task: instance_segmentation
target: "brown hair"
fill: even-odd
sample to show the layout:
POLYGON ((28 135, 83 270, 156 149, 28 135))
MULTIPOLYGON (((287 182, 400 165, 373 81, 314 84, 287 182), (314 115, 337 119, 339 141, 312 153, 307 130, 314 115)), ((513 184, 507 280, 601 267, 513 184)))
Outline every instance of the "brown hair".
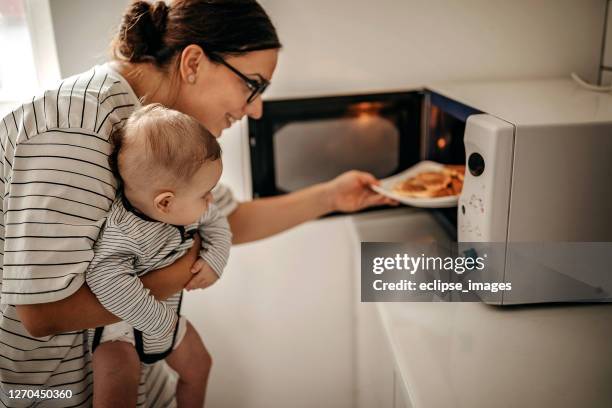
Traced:
POLYGON ((145 1, 135 1, 125 12, 118 32, 111 45, 113 58, 134 63, 149 62, 162 69, 166 68, 175 55, 191 44, 198 44, 210 58, 244 54, 251 51, 270 49, 277 49, 281 47, 276 31, 269 17, 261 6, 254 0, 174 0, 168 5, 161 0, 151 4, 145 1))
POLYGON ((123 126, 116 128, 111 135, 112 153, 108 160, 121 185, 127 179, 130 183, 158 185, 158 182, 179 184, 188 183, 204 163, 221 159, 221 148, 215 137, 198 122, 190 116, 174 110, 166 108, 160 104, 149 104, 135 111, 123 126))

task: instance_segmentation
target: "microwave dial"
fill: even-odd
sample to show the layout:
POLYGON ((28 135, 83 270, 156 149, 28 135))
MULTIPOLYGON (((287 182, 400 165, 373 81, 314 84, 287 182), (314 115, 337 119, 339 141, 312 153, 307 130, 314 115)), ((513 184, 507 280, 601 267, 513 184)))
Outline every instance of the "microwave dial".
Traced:
POLYGON ((485 165, 484 159, 480 153, 474 152, 469 156, 468 161, 468 167, 471 174, 476 177, 481 175, 484 171, 485 165))

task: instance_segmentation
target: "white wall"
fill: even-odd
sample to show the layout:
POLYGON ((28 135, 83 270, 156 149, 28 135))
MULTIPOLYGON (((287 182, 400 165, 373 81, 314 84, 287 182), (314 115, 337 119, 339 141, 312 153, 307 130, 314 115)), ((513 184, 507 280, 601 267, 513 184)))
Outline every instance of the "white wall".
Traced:
POLYGON ((341 0, 337 1, 319 0, 261 0, 277 27, 284 47, 269 96, 280 97, 307 94, 321 94, 416 87, 432 81, 462 79, 566 76, 573 71, 592 81, 597 81, 606 0, 427 0, 341 0))
MULTIPOLYGON (((605 0, 427 0, 381 0, 374 2, 367 0, 260 0, 276 25, 284 47, 269 97, 416 87, 428 82, 452 79, 538 77, 568 75, 572 70, 592 81, 597 80, 604 20, 605 0)), ((50 0, 62 77, 86 70, 94 64, 105 60, 109 41, 129 0, 50 0)))
POLYGON ((85 71, 95 65, 107 60, 108 46, 121 20, 121 16, 130 1, 126 0, 50 0, 50 6, 61 76, 66 77, 85 71))

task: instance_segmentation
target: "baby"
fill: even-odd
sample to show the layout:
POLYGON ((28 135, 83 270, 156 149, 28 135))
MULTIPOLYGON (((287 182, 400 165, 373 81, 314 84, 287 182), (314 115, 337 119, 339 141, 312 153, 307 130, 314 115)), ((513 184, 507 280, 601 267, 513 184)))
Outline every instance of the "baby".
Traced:
POLYGON ((194 328, 179 314, 181 294, 162 302, 156 300, 142 284, 139 277, 148 272, 169 265, 186 253, 193 243, 193 235, 198 231, 203 240, 200 256, 191 271, 196 274, 189 287, 208 287, 218 279, 227 262, 231 243, 231 233, 226 218, 220 215, 212 202, 211 191, 218 181, 222 172, 221 149, 215 138, 193 118, 157 104, 150 104, 134 112, 123 127, 112 135, 113 153, 110 161, 120 181, 118 192, 101 234, 94 247, 94 257, 87 270, 86 281, 103 306, 124 321, 91 331, 94 374, 94 406, 111 406, 117 398, 130 406, 136 405, 140 368, 140 362, 151 363, 163 359, 178 373, 177 400, 179 406, 202 406, 210 364, 203 344, 194 328))

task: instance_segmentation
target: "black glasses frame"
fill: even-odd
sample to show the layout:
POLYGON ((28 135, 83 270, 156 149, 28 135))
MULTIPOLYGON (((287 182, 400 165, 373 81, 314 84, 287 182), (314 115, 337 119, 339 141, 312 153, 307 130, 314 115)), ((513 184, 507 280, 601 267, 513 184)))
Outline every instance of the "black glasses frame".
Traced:
POLYGON ((247 104, 252 102, 254 100, 265 91, 271 82, 260 76, 261 79, 259 81, 248 77, 241 72, 237 69, 228 63, 222 58, 212 54, 211 59, 225 66, 240 78, 244 81, 247 86, 251 91, 251 93, 247 99, 247 104))

